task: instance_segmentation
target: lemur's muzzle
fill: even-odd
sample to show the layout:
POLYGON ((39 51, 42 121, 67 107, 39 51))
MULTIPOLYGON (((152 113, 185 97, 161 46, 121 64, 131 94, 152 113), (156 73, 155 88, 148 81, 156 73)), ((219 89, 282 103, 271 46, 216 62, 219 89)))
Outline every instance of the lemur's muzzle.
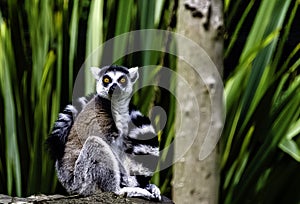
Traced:
POLYGON ((109 92, 108 92, 111 97, 113 94, 119 94, 121 90, 119 86, 115 83, 109 88, 109 92))

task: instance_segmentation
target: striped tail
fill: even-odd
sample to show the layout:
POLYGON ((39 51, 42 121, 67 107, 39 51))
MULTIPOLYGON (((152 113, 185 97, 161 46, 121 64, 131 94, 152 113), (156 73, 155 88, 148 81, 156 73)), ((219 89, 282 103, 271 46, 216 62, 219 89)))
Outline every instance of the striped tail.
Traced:
POLYGON ((62 158, 64 154, 65 146, 68 136, 69 133, 74 121, 74 119, 78 111, 77 111, 75 107, 71 105, 67 105, 63 112, 59 114, 58 118, 54 124, 54 126, 50 135, 46 141, 47 146, 51 156, 54 160, 58 160, 62 158))
POLYGON ((157 166, 159 158, 159 144, 157 135, 153 127, 149 118, 141 114, 142 113, 134 108, 136 107, 130 107, 130 112, 131 122, 129 125, 129 133, 124 142, 126 148, 125 152, 131 157, 132 161, 134 161, 137 168, 135 174, 137 180, 141 187, 144 187, 149 184, 149 180, 150 180, 157 166))

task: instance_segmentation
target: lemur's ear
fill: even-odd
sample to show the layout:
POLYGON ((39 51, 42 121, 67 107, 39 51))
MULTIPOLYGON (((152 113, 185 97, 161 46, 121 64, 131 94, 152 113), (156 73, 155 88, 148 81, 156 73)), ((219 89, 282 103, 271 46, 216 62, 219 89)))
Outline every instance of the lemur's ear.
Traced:
POLYGON ((129 71, 129 75, 132 82, 133 83, 135 83, 139 76, 138 69, 138 67, 132 67, 134 68, 130 68, 129 71))
POLYGON ((100 79, 100 73, 101 69, 97 67, 90 67, 90 69, 95 79, 98 80, 100 79))

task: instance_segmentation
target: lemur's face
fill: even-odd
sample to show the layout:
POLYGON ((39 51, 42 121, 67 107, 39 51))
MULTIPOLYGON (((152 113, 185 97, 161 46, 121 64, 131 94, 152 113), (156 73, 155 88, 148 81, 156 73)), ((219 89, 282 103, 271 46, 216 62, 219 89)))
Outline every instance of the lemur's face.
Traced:
POLYGON ((138 77, 138 68, 132 68, 128 69, 124 67, 115 66, 111 66, 109 67, 105 67, 101 69, 94 67, 91 68, 91 70, 97 80, 96 89, 97 92, 100 96, 111 100, 113 98, 111 97, 120 98, 126 98, 130 97, 133 90, 133 86, 136 81, 138 77))

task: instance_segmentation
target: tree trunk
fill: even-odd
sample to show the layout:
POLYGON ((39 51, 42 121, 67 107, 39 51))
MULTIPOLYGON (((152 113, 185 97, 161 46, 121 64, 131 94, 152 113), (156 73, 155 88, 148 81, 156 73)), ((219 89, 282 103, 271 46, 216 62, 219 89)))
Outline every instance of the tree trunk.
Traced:
POLYGON ((187 203, 209 203, 214 204, 218 203, 218 193, 220 173, 219 164, 219 152, 217 144, 221 133, 224 122, 223 111, 223 84, 220 76, 222 72, 223 62, 223 44, 222 33, 223 25, 222 0, 179 0, 177 32, 197 43, 205 51, 200 51, 180 40, 177 45, 179 54, 182 52, 186 56, 191 56, 184 61, 193 61, 189 64, 182 60, 178 60, 178 74, 186 80, 190 87, 187 87, 178 81, 177 92, 178 99, 181 103, 177 108, 177 118, 182 117, 176 121, 175 155, 179 155, 185 152, 187 142, 194 140, 184 155, 174 164, 173 189, 173 201, 180 204, 187 203), (189 105, 195 98, 197 103, 196 105, 189 105), (197 121, 200 117, 200 122, 197 126, 197 121), (192 135, 196 135, 194 139, 192 135))

